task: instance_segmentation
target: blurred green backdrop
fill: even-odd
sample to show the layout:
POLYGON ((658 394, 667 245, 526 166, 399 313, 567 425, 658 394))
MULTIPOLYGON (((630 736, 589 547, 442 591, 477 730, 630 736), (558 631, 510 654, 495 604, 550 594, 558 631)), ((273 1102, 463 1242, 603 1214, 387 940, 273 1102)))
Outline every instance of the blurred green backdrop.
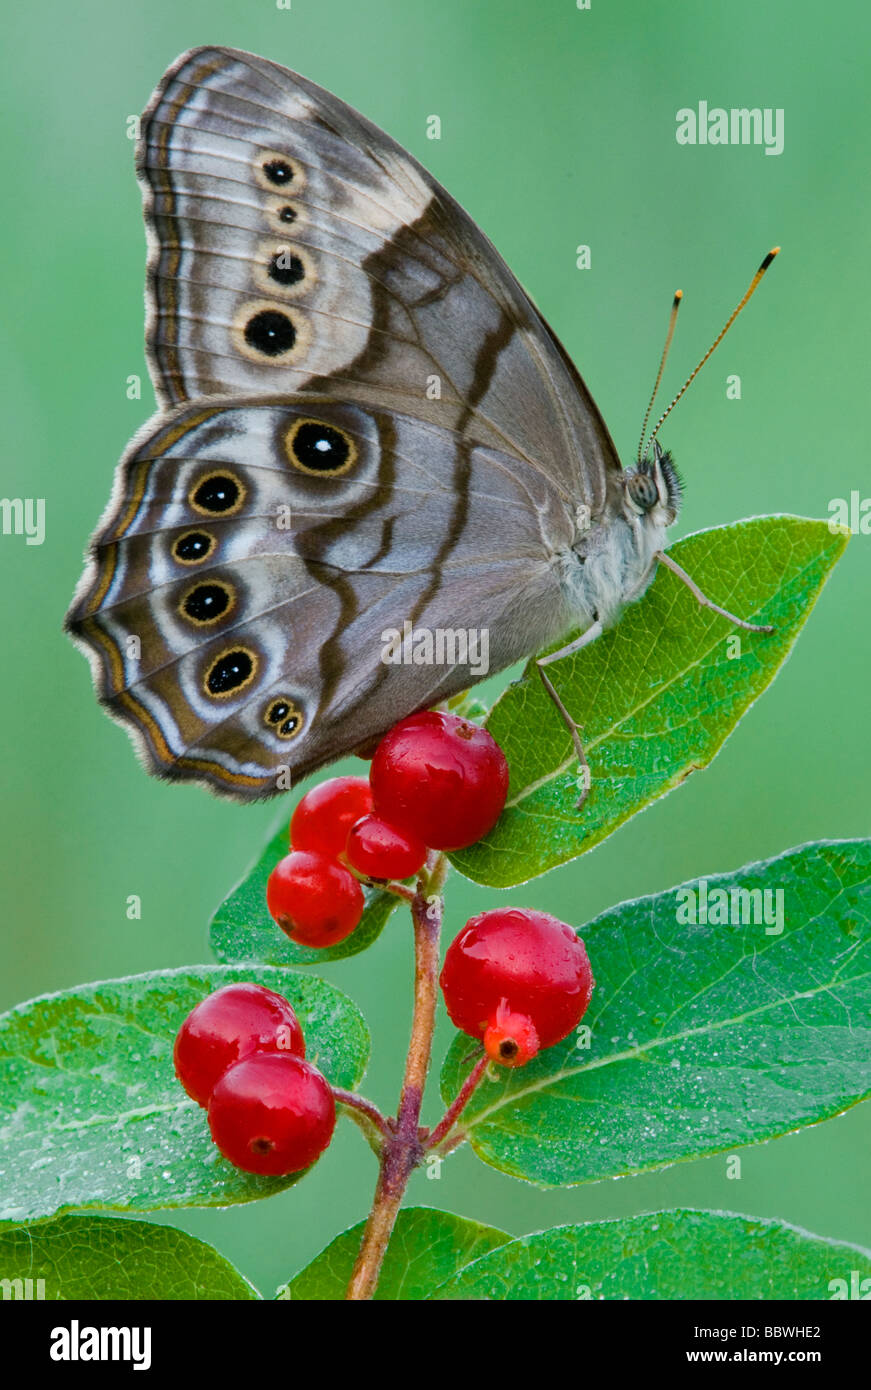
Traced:
MULTIPOLYGON (((675 286, 686 297, 666 388, 676 386, 708 344, 770 244, 785 248, 762 290, 671 421, 666 436, 688 482, 682 533, 746 515, 782 511, 825 517, 831 498, 871 494, 867 454, 867 238, 871 201, 866 162, 869 97, 860 62, 869 40, 868 5, 848 0, 732 0, 729 4, 594 0, 588 12, 569 0, 291 0, 152 0, 148 5, 49 0, 8 10, 2 103, 4 168, 2 378, 6 390, 3 495, 46 498, 48 535, 42 547, 0 537, 3 616, 2 1005, 92 979, 207 959, 205 922, 275 821, 276 807, 234 808, 197 789, 161 786, 141 773, 124 734, 98 711, 84 662, 59 631, 87 537, 105 504, 116 456, 153 407, 142 351, 143 231, 125 118, 141 110, 165 66, 189 45, 224 42, 292 66, 350 101, 415 153, 483 225, 565 342, 598 399, 624 458, 633 450, 675 286), (783 107, 786 149, 774 158, 758 147, 680 147, 675 140, 675 111, 704 99, 711 105, 783 107), (128 374, 143 374, 143 400, 125 398, 128 374), (726 400, 726 375, 741 374, 742 400, 726 400), (142 922, 127 921, 125 899, 142 895, 142 922), (442 140, 426 139, 428 115, 442 117, 442 140), (592 247, 591 269, 576 269, 578 244, 592 247)), ((579 923, 619 900, 774 853, 810 838, 868 835, 869 537, 855 536, 785 670, 708 771, 628 825, 599 850, 504 900, 546 908, 579 923)), ((417 1176, 408 1196, 516 1231, 683 1204, 789 1219, 823 1235, 871 1244, 871 1193, 867 1181, 871 1107, 827 1124, 744 1152, 742 1180, 727 1182, 725 1155, 618 1183, 544 1193, 490 1171, 465 1151, 443 1166, 440 1182, 417 1176)), ((215 1244, 268 1293, 365 1211, 375 1175, 372 1156, 346 1122, 331 1150, 304 1184, 267 1204, 169 1218, 215 1244)), ((371 952, 322 972, 355 998, 370 1021, 376 1046, 366 1090, 392 1107, 409 1023, 410 940, 399 914, 371 952)), ((450 887, 448 933, 495 896, 456 879, 450 887)))

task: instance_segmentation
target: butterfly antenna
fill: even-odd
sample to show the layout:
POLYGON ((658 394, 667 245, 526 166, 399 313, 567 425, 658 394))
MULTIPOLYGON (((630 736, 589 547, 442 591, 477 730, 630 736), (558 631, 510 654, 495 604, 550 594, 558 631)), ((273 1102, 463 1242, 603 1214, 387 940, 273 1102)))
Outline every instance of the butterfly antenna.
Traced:
POLYGON ((662 415, 652 431, 648 444, 652 443, 664 421, 684 394, 693 380, 718 346, 735 320, 753 295, 764 275, 781 248, 775 247, 766 255, 744 295, 726 322, 723 328, 662 415))
POLYGON ((666 337, 655 382, 642 423, 636 462, 641 463, 646 430, 652 408, 662 377, 674 333, 678 312, 682 298, 682 290, 676 290, 673 300, 666 337))

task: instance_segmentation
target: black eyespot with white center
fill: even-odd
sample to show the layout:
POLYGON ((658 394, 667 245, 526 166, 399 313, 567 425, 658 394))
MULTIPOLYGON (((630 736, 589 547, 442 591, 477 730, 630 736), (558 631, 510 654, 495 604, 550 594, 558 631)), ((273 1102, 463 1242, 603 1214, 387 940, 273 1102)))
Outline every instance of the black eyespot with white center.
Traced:
POLYGON ((346 473, 353 467, 357 459, 357 447, 350 435, 336 426, 313 419, 300 419, 293 423, 285 436, 285 448, 290 461, 298 470, 313 476, 334 476, 346 473))
POLYGON ((209 557, 216 545, 216 539, 206 532, 193 530, 184 533, 177 538, 173 546, 173 555, 178 562, 185 565, 194 565, 200 563, 209 557))
POLYGON ((234 594, 230 587, 223 583, 215 581, 196 585, 184 595, 179 609, 187 619, 198 625, 207 625, 217 622, 229 612, 234 602, 234 594))
POLYGON ((214 698, 225 698, 237 694, 252 682, 256 676, 258 661, 255 653, 243 647, 234 647, 222 653, 212 663, 207 670, 204 682, 205 692, 214 698))
POLYGON ((297 213, 295 209, 289 205, 282 206, 278 213, 278 217, 281 222, 287 224, 291 224, 297 220, 297 213))
POLYGON ((271 309, 264 309, 255 314, 246 324, 244 330, 244 338, 249 347, 268 357, 278 357, 290 351, 294 346, 297 336, 294 324, 290 317, 282 311, 271 309))
POLYGON ((265 149, 261 148, 253 162, 252 172, 257 183, 268 192, 273 194, 277 191, 283 191, 285 198, 292 195, 296 199, 307 183, 305 166, 294 157, 281 149, 265 149))
POLYGON ((280 696, 270 701, 264 713, 264 721, 271 727, 278 737, 286 740, 294 738, 302 730, 304 723, 303 715, 292 698, 288 696, 280 696))
POLYGON ((263 164, 263 173, 270 183, 278 187, 285 187, 293 181, 295 170, 289 160, 274 157, 263 164))
POLYGON ((204 514, 219 516, 226 516, 238 511, 244 501, 245 489, 240 480, 228 471, 219 470, 207 474, 196 481, 189 492, 189 500, 194 509, 204 514))
POLYGON ((285 246, 276 251, 270 260, 268 271, 270 278, 280 285, 287 287, 297 284, 305 278, 305 266, 300 256, 285 246))

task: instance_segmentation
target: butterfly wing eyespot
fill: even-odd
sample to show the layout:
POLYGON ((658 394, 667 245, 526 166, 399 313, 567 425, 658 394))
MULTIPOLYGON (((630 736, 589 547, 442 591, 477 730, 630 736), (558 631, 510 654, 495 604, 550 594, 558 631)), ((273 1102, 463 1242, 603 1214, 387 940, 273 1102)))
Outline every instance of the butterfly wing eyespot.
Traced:
POLYGON ((238 512, 244 504, 247 493, 246 487, 236 475, 227 469, 215 469, 197 477, 188 492, 188 501, 191 507, 202 515, 228 517, 238 512))
POLYGON ((279 248, 270 258, 268 270, 269 277, 284 288, 290 288, 306 278, 306 268, 301 256, 291 248, 279 248))
POLYGON ((338 426, 311 418, 298 418, 284 434, 284 448, 289 462, 298 470, 310 476, 337 476, 349 473, 356 464, 358 456, 357 445, 349 434, 338 426))
MULTIPOLYGON (((283 366, 296 364, 307 352, 311 341, 311 328, 308 319, 295 307, 292 313, 284 305, 273 300, 256 300, 244 303, 236 313, 232 331, 233 345, 242 355, 262 366, 276 365, 283 366)), ((278 283, 270 284, 270 289, 279 292, 282 287, 278 283)))
POLYGON ((290 696, 279 696, 269 702, 264 713, 264 721, 280 739, 289 740, 297 737, 304 727, 304 717, 295 701, 290 696))
POLYGON ((178 611, 181 617, 199 627, 210 626, 229 616, 236 606, 236 596, 233 587, 224 581, 212 580, 195 584, 187 589, 180 602, 178 611))
POLYGON ((316 282, 316 272, 311 258, 303 247, 278 240, 271 240, 262 244, 260 251, 261 260, 255 266, 254 276, 259 288, 270 294, 294 295, 305 291, 310 293, 316 282))
POLYGON ((237 695, 250 686, 256 678, 259 666, 259 658, 253 650, 240 646, 234 646, 226 649, 211 661, 203 678, 202 686, 204 694, 214 699, 225 699, 237 695))
POLYGON ((305 206, 295 200, 297 189, 291 188, 289 197, 267 198, 264 202, 263 209, 266 225, 273 228, 281 235, 287 236, 289 227, 293 226, 295 233, 308 222, 305 206))
POLYGON ((271 357, 283 355, 291 351, 296 344, 296 331, 292 317, 273 308, 257 311, 246 323, 244 332, 245 340, 249 347, 262 354, 271 357))
POLYGON ((260 152, 254 167, 255 178, 260 185, 272 192, 283 189, 298 194, 305 185, 305 173, 299 162, 283 152, 268 150, 260 152))
POLYGON ((217 539, 207 532, 195 528, 184 532, 176 538, 172 546, 172 556, 180 564, 187 566, 193 566, 201 564, 213 554, 217 545, 217 539))

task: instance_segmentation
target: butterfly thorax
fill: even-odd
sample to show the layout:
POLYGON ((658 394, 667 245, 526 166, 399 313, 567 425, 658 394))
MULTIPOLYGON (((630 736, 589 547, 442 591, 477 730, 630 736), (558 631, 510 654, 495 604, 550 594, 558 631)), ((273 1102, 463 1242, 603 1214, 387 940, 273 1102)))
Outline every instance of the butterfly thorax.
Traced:
POLYGON ((681 484, 670 454, 662 452, 656 444, 653 459, 643 459, 638 465, 623 472, 620 487, 605 514, 591 525, 580 508, 574 545, 560 556, 561 579, 571 613, 573 628, 598 621, 606 629, 616 624, 625 605, 643 596, 655 573, 655 555, 665 544, 667 530, 675 521, 680 504, 681 484))

